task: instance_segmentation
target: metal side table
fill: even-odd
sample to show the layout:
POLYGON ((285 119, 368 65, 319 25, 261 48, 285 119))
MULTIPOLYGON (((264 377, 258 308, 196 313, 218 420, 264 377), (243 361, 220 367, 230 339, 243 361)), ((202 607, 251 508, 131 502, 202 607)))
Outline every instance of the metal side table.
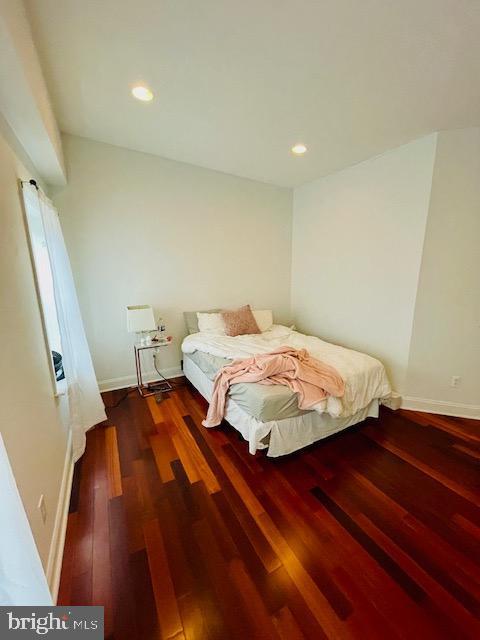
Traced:
POLYGON ((148 344, 135 343, 134 347, 137 381, 137 388, 140 395, 143 398, 164 392, 172 391, 173 389, 169 382, 159 371, 155 362, 155 358, 158 352, 157 350, 163 347, 167 347, 171 345, 172 341, 164 342, 157 342, 153 341, 148 344), (145 383, 143 379, 141 355, 143 351, 151 350, 155 350, 153 354, 155 368, 159 376, 159 379, 145 383))

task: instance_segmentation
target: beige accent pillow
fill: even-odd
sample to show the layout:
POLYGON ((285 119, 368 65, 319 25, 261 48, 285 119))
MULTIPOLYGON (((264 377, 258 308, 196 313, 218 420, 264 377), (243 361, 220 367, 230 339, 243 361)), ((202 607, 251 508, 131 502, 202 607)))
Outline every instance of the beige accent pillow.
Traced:
POLYGON ((250 334, 259 334, 261 332, 256 322, 253 314, 250 305, 246 305, 236 310, 227 310, 221 312, 225 325, 225 332, 227 336, 234 336, 250 334))
POLYGON ((225 326, 223 318, 221 313, 209 313, 197 312, 198 326, 199 332, 203 332, 212 334, 217 335, 225 335, 225 326))
POLYGON ((252 310, 255 320, 259 328, 262 333, 271 329, 273 325, 273 315, 271 310, 252 310))

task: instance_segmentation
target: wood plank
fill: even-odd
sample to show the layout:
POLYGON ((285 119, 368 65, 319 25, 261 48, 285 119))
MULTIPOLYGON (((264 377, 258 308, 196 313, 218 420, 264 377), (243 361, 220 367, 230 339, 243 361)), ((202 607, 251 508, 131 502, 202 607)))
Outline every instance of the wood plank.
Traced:
POLYGON ((282 607, 274 617, 273 615, 273 621, 277 629, 277 633, 282 640, 303 640, 305 637, 295 620, 289 608, 287 607, 282 607))
POLYGON ((147 403, 149 409, 154 423, 156 425, 160 424, 164 422, 164 415, 161 409, 161 404, 157 403, 154 396, 150 396, 145 399, 147 403))
POLYGON ((476 460, 480 460, 480 450, 469 447, 459 444, 454 444, 453 447, 459 451, 463 452, 464 453, 468 456, 476 460))
POLYGON ((126 514, 123 499, 123 495, 109 500, 110 557, 114 559, 111 565, 111 581, 113 608, 114 640, 130 640, 139 638, 137 621, 135 614, 135 603, 134 584, 131 578, 126 523, 126 514))
POLYGON ((427 464, 410 453, 387 439, 372 432, 368 432, 368 436, 384 448, 416 468, 433 478, 459 495, 465 498, 477 506, 480 506, 480 493, 470 489, 442 472, 436 469, 431 465, 427 464))
POLYGON ((92 547, 92 604, 104 606, 104 614, 105 636, 107 637, 113 632, 113 610, 111 576, 110 538, 109 523, 109 490, 108 465, 105 434, 101 434, 103 429, 99 428, 97 441, 95 479, 93 536, 92 547))
POLYGON ((73 604, 78 605, 92 605, 92 570, 91 568, 84 573, 72 576, 71 593, 71 599, 73 604))
POLYGON ((463 421, 459 422, 454 418, 439 415, 413 411, 400 410, 400 414, 405 416, 410 420, 424 427, 439 429, 447 432, 455 436, 460 439, 476 443, 480 443, 480 436, 478 432, 478 420, 472 420, 469 426, 463 421))
POLYGON ((73 562, 75 550, 77 545, 77 513, 69 513, 67 525, 61 574, 59 589, 57 600, 57 605, 70 605, 72 601, 73 562))
POLYGON ((143 521, 143 512, 140 495, 135 476, 122 478, 122 493, 125 512, 128 545, 129 553, 133 554, 145 548, 142 523, 143 521))
POLYGON ((137 621, 138 631, 138 636, 143 640, 161 640, 162 636, 158 619, 147 555, 146 549, 142 549, 130 555, 130 572, 135 600, 135 616, 137 621))
POLYGON ((149 450, 149 437, 155 433, 156 427, 155 423, 152 417, 150 409, 141 396, 137 392, 137 394, 130 396, 128 401, 130 406, 132 409, 131 413, 132 427, 137 439, 138 445, 141 451, 149 450))
POLYGON ((87 457, 84 455, 75 463, 72 484, 69 507, 69 513, 73 513, 78 511, 80 488, 81 472, 83 460, 87 457))
POLYGON ((144 459, 133 461, 134 475, 138 491, 139 503, 143 521, 156 517, 155 496, 151 489, 148 474, 147 466, 144 459))
POLYGON ((457 523, 466 531, 471 535, 478 540, 480 540, 480 527, 476 525, 471 522, 466 518, 460 514, 453 514, 453 520, 457 523))
POLYGON ((255 520, 266 511, 253 492, 250 486, 244 478, 238 471, 234 463, 233 463, 228 455, 221 455, 219 458, 220 463, 236 490, 242 501, 255 520))
POLYGON ((128 398, 117 407, 108 411, 109 418, 116 427, 117 435, 117 441, 120 464, 120 469, 122 477, 128 476, 132 475, 132 464, 134 460, 138 460, 141 456, 141 452, 135 431, 132 427, 133 415, 135 408, 135 404, 130 404, 128 398))
POLYGON ((212 628, 211 619, 206 613, 208 606, 201 598, 198 594, 188 593, 177 599, 179 609, 181 617, 186 640, 200 640, 206 638, 217 638, 221 640, 222 636, 217 634, 212 628))
POLYGON ((160 508, 161 516, 160 524, 178 604, 184 626, 184 633, 191 636, 194 632, 201 638, 205 637, 214 640, 222 640, 229 635, 215 594, 208 580, 203 560, 204 552, 198 545, 196 540, 192 533, 192 526, 197 516, 188 510, 181 496, 181 490, 175 481, 165 486, 165 495, 162 499, 160 508), (201 623, 199 628, 192 630, 192 615, 198 607, 201 614, 201 623))
MULTIPOLYGON (((248 574, 241 560, 238 557, 231 560, 228 566, 229 576, 243 602, 243 607, 249 620, 252 629, 260 628, 265 637, 276 639, 280 637, 264 603, 252 580, 248 574)), ((256 631, 253 631, 254 636, 256 631)))
POLYGON ((186 425, 183 417, 176 406, 175 401, 171 400, 166 400, 163 408, 171 418, 177 429, 174 435, 174 442, 175 446, 180 453, 177 444, 182 441, 181 451, 188 451, 188 455, 189 459, 196 469, 198 476, 202 478, 210 494, 220 491, 220 487, 206 460, 186 425))
POLYGON ((95 458, 98 429, 94 429, 89 433, 88 442, 89 445, 83 456, 82 462, 79 492, 77 524, 77 541, 73 563, 72 572, 73 576, 83 576, 87 573, 91 574, 93 559, 94 498, 94 491, 96 462, 95 458))
POLYGON ((230 562, 234 558, 239 557, 239 551, 233 540, 229 530, 214 500, 209 493, 203 483, 199 482, 192 486, 192 493, 197 504, 199 505, 202 516, 206 518, 209 523, 211 529, 216 532, 216 539, 219 547, 226 562, 230 562))
POLYGON ((194 457, 191 453, 184 439, 178 431, 175 426, 169 426, 169 433, 174 446, 178 454, 178 458, 182 465, 191 484, 197 482, 202 478, 195 463, 194 457))
POLYGON ((331 562, 331 558, 334 554, 333 544, 329 554, 318 553, 315 547, 314 533, 297 513, 291 511, 289 504, 281 500, 277 500, 268 493, 264 499, 264 503, 272 520, 292 552, 301 560, 303 566, 307 569, 310 576, 340 620, 346 620, 350 618, 353 608, 351 603, 335 582, 334 577, 335 562, 331 562))
POLYGON ((327 636, 316 619, 308 604, 302 596, 297 586, 283 566, 281 566, 275 573, 275 579, 278 587, 282 589, 286 596, 286 601, 285 605, 290 610, 295 621, 304 636, 310 640, 326 640, 327 636))
POLYGON ((112 498, 122 495, 122 482, 120 470, 120 463, 118 449, 116 427, 112 425, 105 428, 105 438, 106 454, 107 470, 109 485, 109 497, 112 498))
MULTIPOLYGON (((166 433, 176 453, 175 458, 180 459, 189 479, 190 483, 197 482, 201 477, 193 456, 189 450, 187 444, 182 436, 177 424, 175 422, 174 417, 169 409, 168 400, 164 400, 159 404, 150 402, 149 405, 157 427, 157 431, 160 436, 160 431, 159 426, 161 425, 162 433, 166 433)), ((150 397, 147 400, 147 402, 152 398, 150 397)))
POLYGON ((158 617, 160 624, 163 638, 176 638, 183 636, 183 626, 180 615, 169 568, 166 556, 164 544, 159 525, 157 520, 148 520, 144 525, 144 535, 145 539, 149 566, 158 617))
POLYGON ((347 638, 352 637, 348 630, 335 615, 323 593, 319 589, 301 562, 292 551, 281 534, 275 526, 267 513, 263 513, 257 518, 260 526, 292 580, 298 589, 315 618, 328 638, 347 638))
POLYGON ((171 466, 171 462, 179 458, 168 435, 165 432, 162 436, 158 433, 149 437, 150 445, 154 455, 158 471, 162 482, 169 482, 175 479, 171 466))
POLYGON ((205 519, 200 519, 194 523, 193 530, 200 549, 209 549, 209 553, 205 555, 204 560, 209 582, 214 591, 228 629, 228 637, 240 640, 257 636, 249 618, 247 609, 240 598, 240 594, 231 580, 228 571, 228 566, 224 563, 214 535, 205 519))

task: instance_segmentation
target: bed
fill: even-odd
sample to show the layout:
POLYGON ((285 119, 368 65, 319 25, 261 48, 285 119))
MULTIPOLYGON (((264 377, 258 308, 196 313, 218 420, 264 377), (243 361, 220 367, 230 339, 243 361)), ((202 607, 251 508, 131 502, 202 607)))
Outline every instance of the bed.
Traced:
POLYGON ((211 400, 215 375, 219 369, 236 359, 248 358, 255 354, 266 353, 284 345, 299 349, 305 348, 314 357, 335 367, 345 381, 345 395, 341 398, 327 397, 315 410, 305 411, 299 409, 295 392, 281 385, 268 386, 257 383, 245 383, 235 384, 230 387, 224 419, 240 432, 249 445, 249 452, 254 455, 257 450, 266 449, 267 456, 274 457, 286 455, 362 421, 369 417, 378 417, 379 405, 391 395, 391 388, 383 365, 377 360, 367 355, 328 343, 316 337, 303 334, 283 325, 275 325, 258 335, 245 335, 233 337, 208 333, 199 331, 195 312, 186 312, 185 317, 189 334, 182 343, 184 375, 207 401, 211 400))

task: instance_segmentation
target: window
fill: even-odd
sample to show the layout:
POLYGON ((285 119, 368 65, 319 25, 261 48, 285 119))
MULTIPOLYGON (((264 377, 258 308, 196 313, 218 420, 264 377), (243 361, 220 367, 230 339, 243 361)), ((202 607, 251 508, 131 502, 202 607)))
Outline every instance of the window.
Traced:
POLYGON ((63 368, 61 336, 55 300, 54 285, 49 255, 42 218, 39 198, 34 187, 26 184, 23 188, 25 211, 31 251, 35 274, 36 284, 40 305, 45 336, 48 348, 52 377, 57 395, 65 390, 65 379, 63 368))

